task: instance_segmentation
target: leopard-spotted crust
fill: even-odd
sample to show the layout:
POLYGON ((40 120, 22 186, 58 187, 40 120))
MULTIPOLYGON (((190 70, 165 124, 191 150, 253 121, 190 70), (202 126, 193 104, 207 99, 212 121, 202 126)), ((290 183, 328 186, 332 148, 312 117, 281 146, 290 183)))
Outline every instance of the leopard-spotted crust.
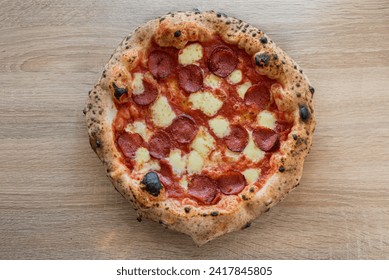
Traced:
POLYGON ((101 77, 89 94, 85 111, 91 146, 103 163, 109 178, 115 187, 135 208, 140 218, 148 218, 158 222, 168 228, 190 235, 197 245, 201 245, 223 234, 247 227, 257 217, 283 199, 298 183, 302 174, 304 160, 310 149, 315 124, 313 102, 313 89, 300 67, 265 34, 260 30, 240 20, 213 11, 203 12, 193 11, 172 13, 150 21, 138 28, 118 46, 105 68, 101 77), (294 124, 287 140, 282 143, 279 151, 272 156, 270 164, 274 173, 261 189, 249 185, 237 196, 226 196, 215 205, 205 206, 182 205, 175 199, 166 198, 164 190, 156 197, 149 194, 140 187, 139 180, 130 177, 126 167, 120 161, 122 156, 115 146, 112 125, 116 115, 116 109, 112 95, 112 83, 117 81, 121 75, 126 75, 142 60, 146 60, 145 51, 153 40, 161 46, 171 46, 181 49, 190 41, 206 41, 217 33, 227 44, 234 44, 245 50, 252 58, 258 72, 278 81, 283 87, 272 87, 271 93, 279 109, 289 112, 293 115, 294 124), (174 36, 176 31, 180 31, 180 36, 174 36))

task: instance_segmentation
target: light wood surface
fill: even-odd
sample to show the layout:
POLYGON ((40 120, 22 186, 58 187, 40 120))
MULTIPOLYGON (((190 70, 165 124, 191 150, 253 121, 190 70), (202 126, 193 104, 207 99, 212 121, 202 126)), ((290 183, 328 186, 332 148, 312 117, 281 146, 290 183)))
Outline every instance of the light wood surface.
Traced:
POLYGON ((374 1, 200 1, 28 1, 0 1, 0 259, 7 259, 287 259, 389 259, 389 4, 388 0, 374 1), (133 210, 113 188, 105 175, 102 165, 89 146, 82 108, 89 90, 100 76, 103 67, 116 46, 127 34, 145 21, 175 10, 187 10, 195 7, 204 10, 218 10, 242 19, 262 29, 304 69, 316 89, 315 98, 317 122, 313 148, 306 162, 301 185, 280 204, 255 222, 249 229, 224 236, 200 248, 196 247, 189 237, 164 229, 156 223, 145 221, 139 223, 133 210))

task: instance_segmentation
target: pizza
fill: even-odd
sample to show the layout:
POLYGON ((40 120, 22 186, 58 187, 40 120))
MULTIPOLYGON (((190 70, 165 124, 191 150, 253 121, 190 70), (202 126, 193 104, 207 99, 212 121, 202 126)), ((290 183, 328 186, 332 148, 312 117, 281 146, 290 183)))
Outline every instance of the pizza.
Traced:
POLYGON ((108 177, 115 187, 132 205, 137 212, 139 220, 146 218, 156 221, 168 228, 190 235, 197 245, 201 245, 223 234, 248 227, 254 219, 283 199, 298 184, 302 174, 303 162, 310 149, 315 124, 313 102, 314 89, 310 84, 302 69, 262 31, 238 19, 214 12, 201 12, 197 11, 171 13, 145 23, 124 39, 114 52, 97 83, 89 93, 85 110, 90 144, 105 166, 108 177))

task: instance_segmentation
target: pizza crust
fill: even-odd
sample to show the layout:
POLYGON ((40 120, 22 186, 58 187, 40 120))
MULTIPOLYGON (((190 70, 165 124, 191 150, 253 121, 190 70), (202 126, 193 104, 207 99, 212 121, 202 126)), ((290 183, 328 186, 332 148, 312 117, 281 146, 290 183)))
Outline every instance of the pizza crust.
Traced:
POLYGON ((89 94, 85 110, 89 136, 91 146, 105 166, 108 177, 114 186, 133 206, 140 218, 147 218, 158 222, 168 228, 190 235, 197 245, 201 245, 223 234, 248 227, 253 220, 279 202, 298 184, 302 174, 304 160, 310 149, 315 123, 313 104, 313 89, 300 67, 268 38, 262 31, 240 20, 210 11, 201 13, 197 12, 176 12, 150 21, 137 29, 118 46, 105 68, 101 77, 89 94), (164 188, 157 197, 150 195, 141 188, 138 183, 141 178, 130 178, 126 168, 121 161, 122 156, 115 146, 112 125, 116 115, 116 109, 111 92, 112 82, 120 82, 120 77, 126 77, 138 62, 147 65, 147 51, 153 37, 160 46, 172 46, 181 49, 190 41, 204 41, 217 34, 227 43, 237 45, 253 57, 258 72, 278 81, 282 86, 271 87, 271 95, 280 109, 291 113, 294 119, 294 124, 287 140, 282 142, 280 149, 271 158, 270 165, 274 173, 260 190, 249 184, 239 195, 225 196, 217 204, 205 206, 191 205, 189 199, 184 206, 176 199, 166 198, 164 188), (180 36, 173 35, 180 30, 180 36))

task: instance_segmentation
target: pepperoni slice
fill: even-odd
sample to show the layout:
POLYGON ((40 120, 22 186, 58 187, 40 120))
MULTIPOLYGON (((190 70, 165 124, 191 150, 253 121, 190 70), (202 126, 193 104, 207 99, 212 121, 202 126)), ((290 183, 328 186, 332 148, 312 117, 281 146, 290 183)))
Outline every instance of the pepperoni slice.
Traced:
POLYGON ((170 152, 171 142, 170 144, 170 139, 169 135, 165 132, 161 130, 160 130, 153 135, 149 141, 149 154, 155 158, 160 159, 168 156, 170 152))
POLYGON ((270 101, 270 93, 268 89, 264 86, 260 84, 255 84, 248 89, 246 95, 245 93, 244 101, 246 105, 253 105, 259 109, 261 110, 265 109, 268 105, 270 101))
POLYGON ((178 80, 180 87, 186 91, 186 92, 190 93, 198 91, 202 88, 203 82, 202 70, 199 66, 191 64, 191 65, 186 66, 179 69, 178 76, 178 80))
POLYGON ((245 128, 240 125, 233 125, 229 127, 231 128, 231 130, 230 134, 224 138, 227 146, 229 150, 236 152, 242 152, 247 145, 249 140, 249 135, 245 128))
POLYGON ((211 72, 216 75, 224 78, 234 71, 238 63, 238 59, 236 55, 230 48, 223 46, 219 47, 218 47, 213 50, 208 61, 208 67, 211 72))
POLYGON ((254 129, 253 134, 253 139, 255 144, 262 150, 266 152, 272 151, 278 149, 279 145, 279 138, 278 134, 274 131, 268 128, 262 127, 254 129))
POLYGON ((211 204, 218 192, 217 182, 207 176, 203 175, 196 175, 191 181, 188 186, 188 194, 193 197, 205 204, 211 204))
POLYGON ((235 171, 228 171, 220 176, 217 180, 221 192, 227 195, 234 195, 239 193, 243 190, 246 185, 246 181, 244 176, 239 172, 235 171))
POLYGON ((180 143, 189 143, 193 140, 197 133, 198 128, 195 123, 193 119, 188 116, 184 115, 180 115, 174 119, 169 129, 172 138, 176 141, 180 143))
POLYGON ((143 140, 141 136, 139 134, 135 133, 131 133, 131 134, 127 133, 123 133, 118 137, 117 142, 120 149, 125 157, 129 158, 133 158, 135 155, 136 150, 140 147, 143 146, 143 140))
POLYGON ((132 94, 132 97, 134 102, 139 105, 143 105, 143 106, 151 104, 157 97, 158 95, 158 90, 155 86, 150 83, 146 81, 143 81, 144 88, 144 92, 141 94, 137 94, 139 95, 132 94))
POLYGON ((172 56, 165 52, 161 50, 156 50, 152 52, 151 52, 149 56, 148 63, 148 67, 153 76, 158 79, 162 79, 166 77, 172 73, 175 67, 174 58, 173 60, 172 56))

